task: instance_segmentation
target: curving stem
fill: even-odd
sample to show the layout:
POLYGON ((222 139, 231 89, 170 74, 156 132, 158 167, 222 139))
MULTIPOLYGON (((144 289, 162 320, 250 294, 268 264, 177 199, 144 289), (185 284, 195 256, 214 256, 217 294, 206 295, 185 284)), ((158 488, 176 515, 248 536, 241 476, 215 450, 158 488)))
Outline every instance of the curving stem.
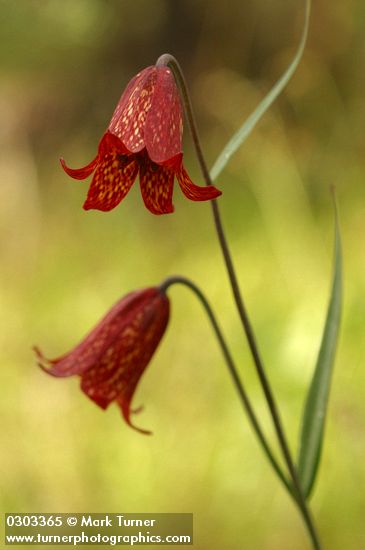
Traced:
POLYGON ((293 495, 293 491, 292 487, 274 456, 263 432, 249 399, 243 384, 238 374, 235 364, 214 313, 207 299, 201 290, 190 280, 181 276, 170 276, 159 287, 162 292, 166 292, 169 287, 175 284, 180 284, 185 286, 194 292, 202 304, 211 323, 221 349, 225 360, 242 403, 245 409, 253 428, 264 451, 275 471, 287 490, 293 495))
MULTIPOLYGON (((211 203, 215 227, 227 270, 234 299, 236 306, 248 343, 258 376, 270 413, 282 453, 292 480, 297 503, 300 509, 312 541, 313 547, 317 550, 322 549, 300 483, 286 438, 275 399, 265 372, 263 364, 254 333, 242 296, 238 282, 228 244, 224 231, 217 201, 215 198, 211 203)), ((177 60, 171 54, 163 54, 157 61, 156 66, 170 66, 181 92, 187 118, 200 166, 206 185, 212 185, 212 181, 203 155, 190 97, 185 79, 181 68, 177 60)))

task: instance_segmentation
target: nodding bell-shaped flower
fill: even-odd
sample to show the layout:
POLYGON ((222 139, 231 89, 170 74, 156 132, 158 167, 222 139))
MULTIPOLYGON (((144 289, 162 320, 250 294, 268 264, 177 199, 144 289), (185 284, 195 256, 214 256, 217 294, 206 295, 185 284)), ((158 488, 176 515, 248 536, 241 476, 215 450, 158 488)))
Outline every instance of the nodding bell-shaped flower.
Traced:
POLYGON ((71 351, 56 359, 46 359, 38 348, 34 348, 40 365, 48 374, 58 377, 81 376, 81 390, 100 407, 106 409, 112 401, 116 401, 127 423, 140 432, 148 434, 151 432, 135 427, 131 422, 130 414, 141 409, 131 410, 130 405, 138 383, 157 347, 166 329, 169 317, 169 301, 165 293, 158 288, 149 288, 130 293, 119 301, 114 306, 90 333, 71 351))
POLYGON ((146 208, 154 214, 172 213, 174 209, 172 202, 174 179, 176 177, 183 193, 189 199, 195 201, 212 200, 222 193, 213 186, 199 187, 192 182, 183 165, 182 138, 183 127, 180 95, 171 70, 165 66, 150 66, 139 73, 130 81, 121 97, 110 123, 99 144, 98 153, 94 160, 84 168, 70 169, 61 158, 61 164, 66 173, 73 178, 82 180, 94 173, 90 188, 83 208, 109 211, 116 207, 127 194, 139 173, 141 192, 146 208))

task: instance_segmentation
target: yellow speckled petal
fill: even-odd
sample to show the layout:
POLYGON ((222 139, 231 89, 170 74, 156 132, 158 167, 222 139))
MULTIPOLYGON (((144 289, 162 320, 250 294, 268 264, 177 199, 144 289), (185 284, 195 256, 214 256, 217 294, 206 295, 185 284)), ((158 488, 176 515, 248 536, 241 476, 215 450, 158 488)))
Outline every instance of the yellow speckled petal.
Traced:
POLYGON ((108 128, 108 131, 119 138, 130 152, 135 153, 139 152, 145 147, 144 138, 144 128, 147 115, 151 107, 155 87, 157 71, 156 66, 150 66, 142 71, 129 83, 118 104, 108 128))
POLYGON ((82 180, 87 178, 95 169, 99 161, 99 155, 97 155, 88 165, 82 168, 78 169, 73 169, 67 166, 63 158, 60 159, 61 164, 64 171, 71 177, 75 179, 82 180))
POLYGON ((140 184, 141 192, 145 205, 151 213, 158 215, 161 214, 172 213, 174 209, 172 202, 174 175, 174 171, 167 167, 157 165, 151 161, 146 157, 140 166, 140 184))
POLYGON ((157 67, 157 78, 154 92, 151 107, 147 115, 144 132, 145 144, 149 156, 154 163, 162 164, 182 153, 182 133, 183 129, 182 118, 182 109, 180 95, 173 75, 171 71, 168 67, 157 67))
POLYGON ((134 182, 138 172, 138 165, 133 156, 121 155, 114 151, 105 155, 98 165, 95 173, 85 202, 83 206, 84 210, 95 209, 105 211, 109 211, 116 207, 126 195, 134 182))
POLYGON ((177 178, 182 191, 187 198, 193 201, 204 201, 211 200, 216 198, 222 194, 219 190, 212 185, 206 186, 201 187, 196 185, 192 182, 183 165, 181 164, 180 168, 176 173, 177 178))

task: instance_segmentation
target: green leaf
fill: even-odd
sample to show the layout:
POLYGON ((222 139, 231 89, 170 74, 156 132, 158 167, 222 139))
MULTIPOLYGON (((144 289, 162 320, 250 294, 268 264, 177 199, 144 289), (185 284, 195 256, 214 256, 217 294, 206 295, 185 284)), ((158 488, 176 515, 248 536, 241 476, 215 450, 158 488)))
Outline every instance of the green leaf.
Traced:
POLYGON ((248 137, 257 123, 281 92, 289 81, 296 69, 299 63, 303 53, 308 33, 309 22, 311 2, 310 0, 306 0, 305 11, 305 17, 303 29, 300 42, 296 53, 292 61, 284 73, 279 79, 253 112, 228 142, 216 160, 210 172, 211 178, 213 182, 223 170, 231 157, 238 149, 248 137))
POLYGON ((303 491, 307 498, 310 494, 317 474, 320 458, 324 435, 324 428, 331 380, 339 331, 342 300, 342 261, 340 233, 336 203, 334 203, 335 213, 335 233, 334 264, 332 288, 323 335, 316 366, 311 384, 308 393, 303 415, 298 464, 298 472, 303 491))

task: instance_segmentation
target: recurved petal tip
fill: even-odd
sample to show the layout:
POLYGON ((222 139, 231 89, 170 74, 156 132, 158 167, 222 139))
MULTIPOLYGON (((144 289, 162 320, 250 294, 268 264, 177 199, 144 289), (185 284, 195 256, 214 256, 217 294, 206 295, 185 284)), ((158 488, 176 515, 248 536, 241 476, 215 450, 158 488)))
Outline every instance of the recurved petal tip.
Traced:
POLYGON ((189 199, 195 201, 204 201, 216 199, 218 197, 223 193, 212 185, 206 186, 198 186, 194 184, 191 180, 182 164, 180 169, 177 173, 177 178, 180 186, 185 196, 189 199))
POLYGON ((59 376, 53 372, 52 369, 54 362, 44 357, 43 353, 41 351, 37 346, 33 346, 32 349, 35 352, 38 363, 38 366, 45 372, 53 376, 59 376))
POLYGON ((63 378, 71 376, 75 374, 80 374, 82 369, 82 365, 75 361, 72 353, 67 353, 61 356, 54 359, 50 359, 46 358, 38 347, 34 345, 33 350, 37 357, 39 366, 43 371, 52 376, 59 378, 63 378))
POLYGON ((98 163, 99 159, 99 154, 88 165, 82 168, 78 169, 74 169, 70 168, 66 165, 65 161, 61 156, 60 162, 63 169, 68 175, 74 179, 82 180, 87 178, 95 169, 98 163))
POLYGON ((120 398, 119 397, 117 401, 122 414, 124 419, 129 426, 135 430, 145 435, 152 435, 152 432, 148 430, 143 429, 136 426, 131 422, 130 415, 133 414, 137 414, 142 411, 143 407, 143 406, 139 407, 136 409, 130 409, 130 404, 125 401, 124 399, 120 398))

